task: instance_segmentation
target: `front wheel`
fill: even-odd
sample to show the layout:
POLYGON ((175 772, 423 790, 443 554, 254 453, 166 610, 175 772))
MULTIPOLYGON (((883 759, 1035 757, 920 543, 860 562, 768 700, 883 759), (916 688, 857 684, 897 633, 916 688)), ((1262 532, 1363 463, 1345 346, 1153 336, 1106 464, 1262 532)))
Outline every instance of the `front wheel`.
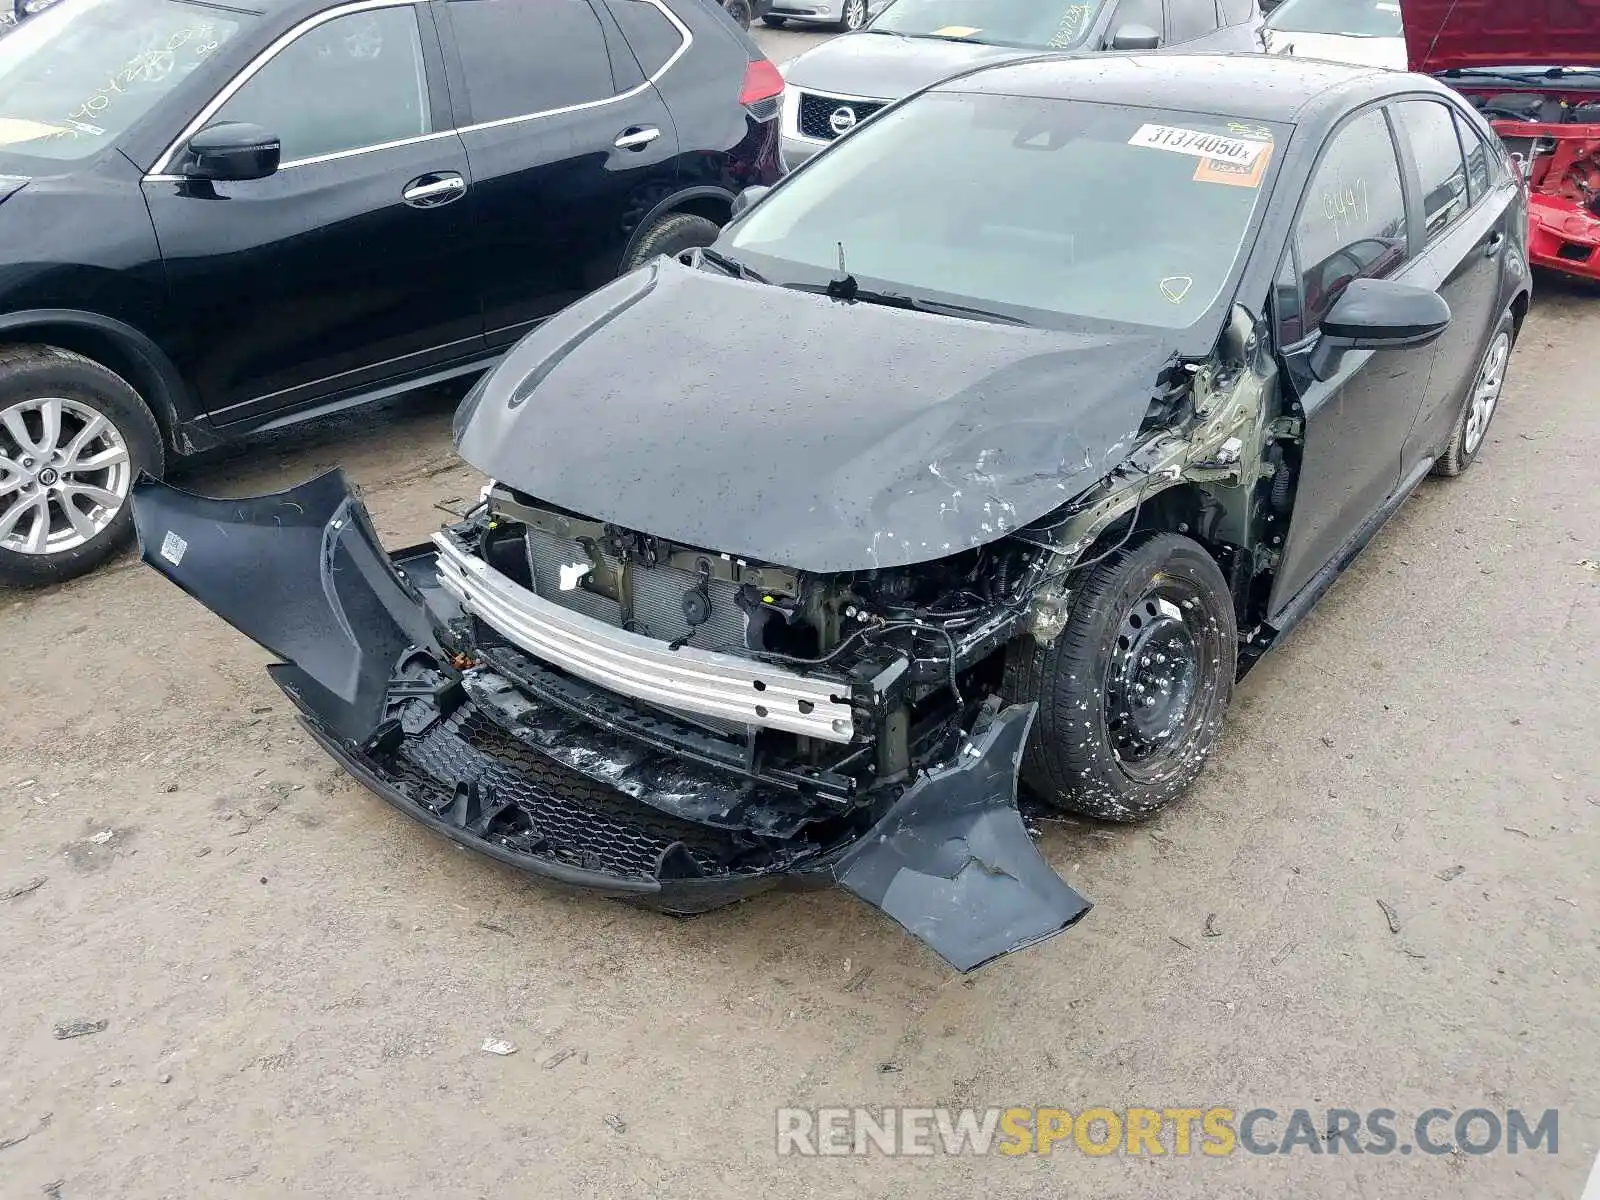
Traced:
POLYGON ((1502 317, 1492 336, 1458 417, 1451 439, 1432 471, 1438 476, 1453 477, 1463 474, 1474 462, 1485 440, 1489 426, 1498 407, 1514 342, 1515 330, 1514 316, 1509 310, 1502 317))
POLYGON ((81 355, 52 347, 26 346, 0 352, 0 585, 33 586, 60 582, 88 573, 129 543, 133 532, 129 493, 141 469, 160 475, 164 453, 157 423, 136 391, 118 375, 81 355))
POLYGON ((750 0, 724 0, 724 8, 731 18, 743 29, 748 30, 752 22, 753 14, 750 0))
POLYGON ((1048 647, 1025 635, 1008 648, 1004 687, 1008 702, 1038 701, 1039 711, 1022 766, 1022 780, 1052 806, 1104 820, 1126 822, 1148 817, 1181 795, 1194 781, 1217 743, 1236 674, 1237 636, 1233 599, 1221 570, 1203 547, 1189 538, 1162 532, 1115 552, 1078 580, 1066 630, 1048 647))
POLYGON ((844 5, 838 27, 841 31, 850 32, 861 29, 866 23, 868 15, 868 5, 867 0, 844 0, 844 5))

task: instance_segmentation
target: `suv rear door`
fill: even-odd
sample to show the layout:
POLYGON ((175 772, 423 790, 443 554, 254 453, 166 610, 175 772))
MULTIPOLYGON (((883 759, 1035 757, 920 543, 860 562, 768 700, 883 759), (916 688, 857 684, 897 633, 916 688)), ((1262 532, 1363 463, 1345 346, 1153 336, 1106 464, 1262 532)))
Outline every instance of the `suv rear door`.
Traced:
POLYGON ((482 353, 482 327, 475 296, 459 263, 469 165, 445 101, 442 59, 428 5, 382 1, 333 7, 288 31, 232 78, 146 177, 143 189, 165 261, 177 334, 174 357, 215 422, 249 423, 338 394, 361 391, 482 353), (200 128, 230 120, 258 124, 282 140, 281 165, 264 179, 214 183, 183 178, 188 139, 200 128))
MULTIPOLYGON (((675 181, 678 138, 672 117, 604 7, 581 0, 446 0, 433 6, 441 17, 453 102, 475 183, 470 204, 473 246, 471 259, 490 347, 509 345, 540 321, 617 274, 629 233, 675 181)), ((689 33, 663 5, 650 2, 651 16, 658 17, 668 54, 654 73, 664 72, 688 45, 689 33)))

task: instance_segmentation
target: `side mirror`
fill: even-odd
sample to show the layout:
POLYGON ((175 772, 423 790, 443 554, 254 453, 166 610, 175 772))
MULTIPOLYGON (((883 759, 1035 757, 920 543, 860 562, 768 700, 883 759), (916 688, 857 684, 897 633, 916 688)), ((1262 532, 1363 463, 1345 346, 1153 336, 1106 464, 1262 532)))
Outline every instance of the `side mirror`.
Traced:
POLYGON ((194 135, 188 146, 188 161, 181 172, 188 178, 215 181, 244 181, 265 178, 275 173, 280 163, 281 143, 278 137, 255 125, 239 122, 226 122, 207 127, 194 135))
POLYGON ((770 190, 769 186, 758 186, 746 187, 736 196, 731 206, 731 214, 735 219, 756 203, 770 190))
POLYGON ((1453 318, 1447 302, 1432 290, 1389 280, 1357 279, 1350 282, 1321 324, 1321 335, 1311 355, 1310 369, 1319 382, 1328 380, 1338 372, 1345 352, 1364 350, 1385 350, 1427 345, 1443 334, 1453 318))
POLYGON ((1142 24, 1131 23, 1118 26, 1111 41, 1111 49, 1117 51, 1149 51, 1158 49, 1161 42, 1161 35, 1155 30, 1142 24))

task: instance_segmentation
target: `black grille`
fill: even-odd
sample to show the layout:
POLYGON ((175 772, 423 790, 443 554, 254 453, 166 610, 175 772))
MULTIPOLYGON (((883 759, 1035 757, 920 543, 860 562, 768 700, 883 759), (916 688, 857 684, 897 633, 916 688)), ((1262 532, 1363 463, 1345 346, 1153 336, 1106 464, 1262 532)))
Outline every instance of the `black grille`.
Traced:
POLYGON ((856 125, 885 106, 886 102, 843 100, 821 95, 802 93, 799 104, 798 119, 799 131, 805 137, 829 141, 840 135, 833 127, 833 115, 843 108, 853 112, 856 125))
POLYGON ((623 877, 653 878, 664 851, 678 842, 707 874, 725 873, 730 840, 705 827, 678 820, 559 764, 508 734, 469 702, 420 737, 408 738, 389 768, 398 780, 408 785, 416 801, 439 811, 449 805, 457 784, 476 781, 487 799, 511 804, 485 831, 486 840, 577 867, 623 877))

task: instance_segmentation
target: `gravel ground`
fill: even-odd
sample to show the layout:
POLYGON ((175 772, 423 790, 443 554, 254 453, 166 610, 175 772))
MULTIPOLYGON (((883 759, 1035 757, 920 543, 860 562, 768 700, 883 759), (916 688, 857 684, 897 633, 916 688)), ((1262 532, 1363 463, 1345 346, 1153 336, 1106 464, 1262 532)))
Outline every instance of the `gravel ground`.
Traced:
MULTIPOLYGON (((0 594, 0 1094, 0 1197, 165 1197, 814 1196, 1171 1196, 1575 1197, 1600 1146, 1597 915, 1596 683, 1600 683, 1600 415, 1600 295, 1543 278, 1488 447, 1466 478, 1425 485, 1313 615, 1241 688, 1225 743, 1191 798, 1148 826, 1048 825, 1043 851, 1098 907, 1076 930, 962 981, 879 916, 840 893, 771 897, 687 923, 542 889, 428 835, 341 775, 294 723, 257 650, 135 561, 48 593, 0 594), (774 1108, 836 1104, 1397 1109, 1561 1109, 1557 1155, 1090 1157, 1064 1146, 1047 1158, 777 1159, 774 1108), (482 1052, 490 1037, 517 1047, 510 1057, 482 1052)), ((452 396, 432 394, 279 437, 185 468, 183 486, 225 495, 277 488, 343 462, 391 545, 419 540, 478 485, 447 445, 452 396)))

